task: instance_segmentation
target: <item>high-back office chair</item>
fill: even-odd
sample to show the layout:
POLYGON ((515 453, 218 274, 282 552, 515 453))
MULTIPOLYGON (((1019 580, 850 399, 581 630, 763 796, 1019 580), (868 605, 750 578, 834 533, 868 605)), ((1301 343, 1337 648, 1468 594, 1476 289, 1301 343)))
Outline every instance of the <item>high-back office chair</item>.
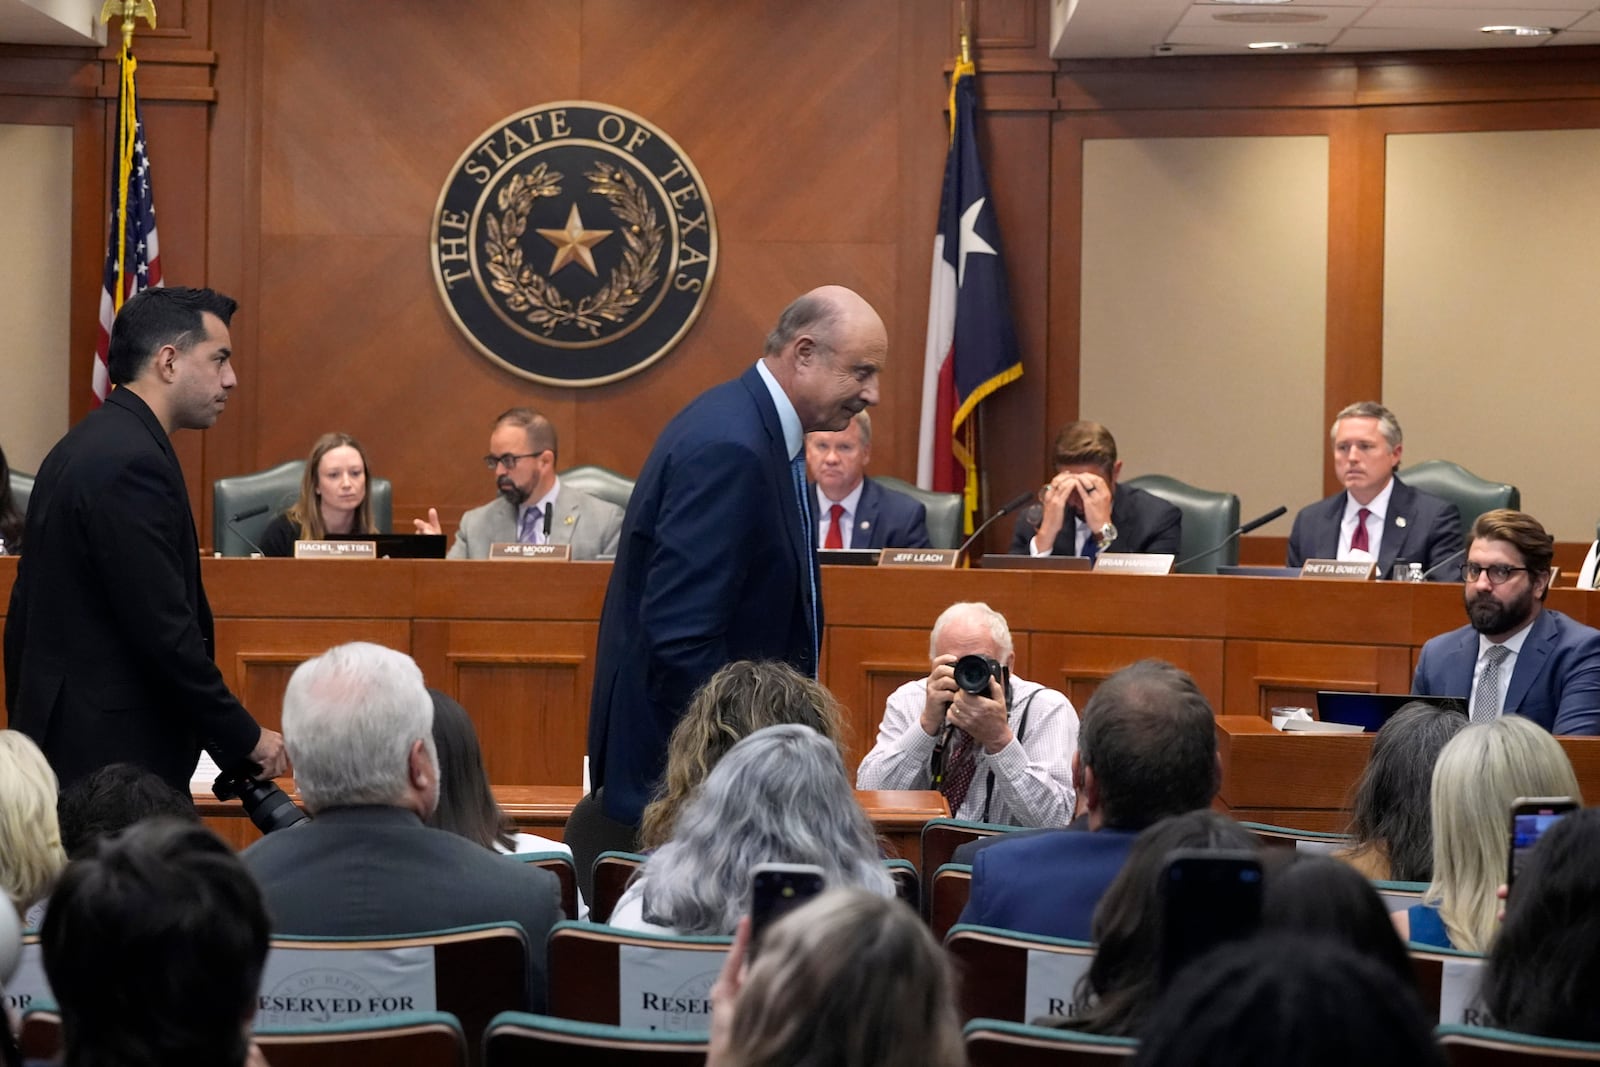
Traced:
POLYGON ((964 1028, 965 1045, 970 1067, 1113 1067, 1130 1059, 1137 1050, 1136 1039, 1092 1034, 985 1018, 969 1021, 964 1028))
POLYGON ((25 516, 35 481, 34 476, 14 469, 9 469, 9 482, 13 500, 19 512, 25 516))
POLYGON ((1398 473, 1406 485, 1441 497, 1457 506, 1461 516, 1463 537, 1467 534, 1478 517, 1487 511, 1501 508, 1520 509, 1520 490, 1513 485, 1488 481, 1477 476, 1454 462, 1443 460, 1428 460, 1403 469, 1398 473))
MULTIPOLYGON (((290 460, 265 470, 216 480, 213 484, 213 549, 228 557, 249 556, 254 550, 249 542, 258 542, 270 523, 297 499, 305 466, 305 460, 290 460), (265 506, 266 511, 228 525, 228 518, 265 506)), ((370 478, 368 486, 374 523, 381 533, 392 530, 392 483, 385 478, 370 478)))
POLYGON ((1447 1063, 1452 1067, 1572 1067, 1581 1063, 1600 1063, 1600 1044, 1562 1040, 1496 1029, 1447 1024, 1438 1027, 1436 1033, 1447 1063))
POLYGON ((565 1067, 702 1067, 709 1050, 709 1034, 704 1032, 678 1033, 656 1029, 628 1028, 510 1011, 495 1018, 484 1036, 484 1067, 519 1067, 530 1064, 561 1064, 565 1067))
POLYGON ((884 487, 907 495, 924 505, 926 512, 926 524, 931 548, 953 549, 961 546, 962 494, 929 491, 895 477, 873 475, 874 480, 884 487))
POLYGON ((585 465, 561 471, 559 477, 563 483, 626 510, 636 482, 603 466, 585 465))
POLYGON ((339 1023, 315 1024, 283 1028, 256 1028, 253 1037, 271 1067, 389 1067, 394 1064, 405 1064, 409 1067, 465 1067, 472 1059, 461 1023, 452 1014, 441 1012, 418 1012, 339 1023))
MULTIPOLYGON (((1124 484, 1150 493, 1177 507, 1182 513, 1181 537, 1177 562, 1188 560, 1218 545, 1239 526, 1240 502, 1237 494, 1202 489, 1165 475, 1151 474, 1128 479, 1124 484)), ((1239 557, 1239 539, 1234 539, 1221 549, 1176 567, 1175 573, 1196 574, 1216 574, 1218 565, 1237 565, 1239 557)))

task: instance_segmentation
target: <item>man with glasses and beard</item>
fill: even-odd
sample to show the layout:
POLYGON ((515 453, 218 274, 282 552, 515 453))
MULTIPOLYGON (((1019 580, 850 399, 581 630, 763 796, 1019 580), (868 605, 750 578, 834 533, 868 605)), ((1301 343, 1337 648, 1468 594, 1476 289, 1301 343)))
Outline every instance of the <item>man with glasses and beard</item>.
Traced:
POLYGON ((1471 722, 1488 722, 1503 714, 1522 714, 1555 734, 1600 735, 1600 632, 1543 605, 1550 586, 1554 540, 1536 519, 1524 513, 1503 509, 1485 512, 1474 524, 1462 573, 1469 626, 1430 639, 1421 651, 1412 689, 1416 695, 1468 698, 1471 722))

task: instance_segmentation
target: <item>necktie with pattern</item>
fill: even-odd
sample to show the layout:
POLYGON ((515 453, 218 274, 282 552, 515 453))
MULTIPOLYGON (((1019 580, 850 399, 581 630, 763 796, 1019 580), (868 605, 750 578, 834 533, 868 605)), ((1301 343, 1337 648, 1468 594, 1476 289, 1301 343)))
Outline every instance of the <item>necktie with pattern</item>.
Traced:
POLYGON ((957 728, 951 739, 948 759, 940 789, 947 799, 952 818, 956 815, 965 799, 975 777, 977 744, 970 734, 957 728))
POLYGON ((544 512, 542 507, 534 506, 525 510, 520 520, 518 537, 519 543, 530 544, 537 544, 544 512))
POLYGON ((816 554, 814 548, 814 526, 811 515, 809 498, 811 494, 807 491, 805 454, 803 450, 790 462, 802 534, 801 543, 804 546, 810 593, 808 620, 810 624, 812 641, 812 673, 814 677, 820 660, 820 638, 817 607, 819 599, 819 587, 816 554))
POLYGON ((1471 723, 1475 724, 1491 722, 1499 716, 1501 710, 1500 701, 1500 680, 1503 663, 1510 653, 1503 645, 1492 645, 1484 654, 1485 660, 1472 701, 1471 723))

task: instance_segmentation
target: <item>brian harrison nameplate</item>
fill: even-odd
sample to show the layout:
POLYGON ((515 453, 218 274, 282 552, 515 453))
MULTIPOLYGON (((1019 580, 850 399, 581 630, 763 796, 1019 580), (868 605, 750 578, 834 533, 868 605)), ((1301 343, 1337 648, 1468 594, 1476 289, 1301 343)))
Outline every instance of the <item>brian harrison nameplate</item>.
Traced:
POLYGON ((592 386, 628 377, 661 358, 687 333, 704 304, 717 266, 717 234, 712 206, 704 184, 688 156, 664 132, 633 113, 594 102, 566 101, 539 106, 507 117, 476 139, 463 153, 444 184, 432 224, 431 262, 440 294, 456 325, 481 353, 510 371, 549 385, 592 386))

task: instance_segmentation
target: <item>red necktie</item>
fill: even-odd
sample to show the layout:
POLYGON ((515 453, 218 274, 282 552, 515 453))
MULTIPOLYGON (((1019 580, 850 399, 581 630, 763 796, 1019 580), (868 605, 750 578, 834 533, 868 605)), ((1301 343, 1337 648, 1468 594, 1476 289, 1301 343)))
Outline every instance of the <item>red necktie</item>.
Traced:
POLYGON ((835 503, 830 506, 831 521, 823 545, 824 549, 843 549, 840 519, 845 509, 841 504, 835 503))
POLYGON ((1358 521, 1351 540, 1350 551, 1357 551, 1370 552, 1369 542, 1366 522, 1371 513, 1366 507, 1358 509, 1357 517, 1358 521))
POLYGON ((939 789, 946 797, 952 817, 955 817, 966 797, 975 777, 977 746, 974 738, 964 731, 957 729, 953 736, 943 779, 939 789))

